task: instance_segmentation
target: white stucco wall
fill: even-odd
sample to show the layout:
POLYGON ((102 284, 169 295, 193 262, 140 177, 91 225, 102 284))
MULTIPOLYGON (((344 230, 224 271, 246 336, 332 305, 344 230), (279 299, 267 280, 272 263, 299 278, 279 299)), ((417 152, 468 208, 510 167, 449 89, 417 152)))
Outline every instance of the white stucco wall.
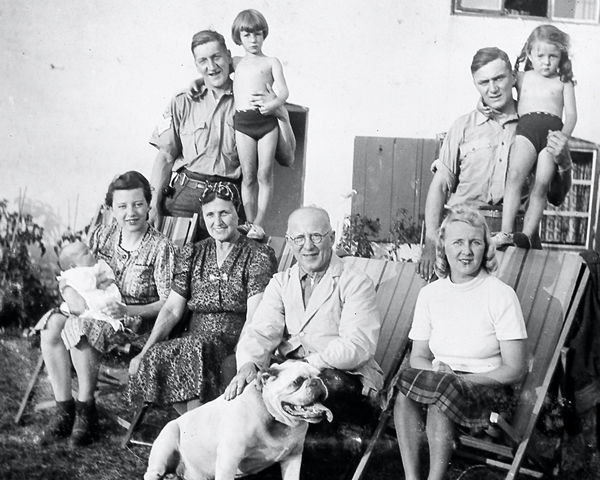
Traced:
MULTIPOLYGON (((78 211, 75 227, 82 227, 102 199, 112 176, 134 168, 149 176, 155 151, 147 142, 157 120, 172 94, 187 85, 196 74, 188 44, 195 31, 211 27, 224 34, 234 55, 243 53, 230 39, 230 24, 237 13, 244 8, 257 8, 266 15, 272 30, 264 45, 265 54, 281 58, 290 90, 289 101, 310 108, 305 193, 306 203, 317 203, 338 214, 344 209, 341 194, 351 187, 354 136, 361 135, 434 138, 435 134, 446 130, 454 119, 474 107, 477 97, 468 69, 473 53, 482 46, 498 46, 515 58, 528 34, 539 23, 517 19, 451 16, 449 0, 420 0, 416 3, 394 0, 259 0, 251 1, 143 0, 37 0, 31 3, 0 0, 0 133, 3 147, 0 198, 16 199, 26 187, 29 208, 54 236, 73 222, 76 204, 78 211)), ((600 136, 595 114, 600 103, 598 90, 600 25, 556 24, 572 35, 574 72, 578 80, 577 95, 579 119, 574 135, 600 144, 600 136)))

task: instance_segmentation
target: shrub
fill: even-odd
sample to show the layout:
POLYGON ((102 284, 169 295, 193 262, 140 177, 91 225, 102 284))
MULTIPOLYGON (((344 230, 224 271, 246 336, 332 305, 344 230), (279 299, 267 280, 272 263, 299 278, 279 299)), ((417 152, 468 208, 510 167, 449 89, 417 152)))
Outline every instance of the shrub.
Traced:
POLYGON ((396 248, 400 245, 405 244, 414 244, 418 245, 421 241, 421 230, 418 224, 414 222, 411 215, 410 216, 407 209, 402 208, 399 209, 393 222, 390 228, 390 241, 394 244, 396 248))
POLYGON ((1 200, 0 205, 0 327, 18 326, 22 328, 33 325, 39 318, 54 302, 56 296, 41 282, 39 268, 32 263, 28 247, 38 246, 43 256, 46 250, 42 240, 43 228, 35 223, 30 215, 24 215, 20 212, 9 212, 7 200, 1 200))
POLYGON ((367 217, 363 217, 359 214, 353 214, 346 217, 342 235, 338 244, 337 249, 342 251, 351 256, 367 258, 371 258, 373 254, 371 243, 378 235, 381 227, 378 219, 374 220, 367 217))
POLYGON ((401 208, 397 212, 389 231, 389 237, 384 240, 378 239, 381 228, 379 219, 374 220, 359 214, 352 214, 346 216, 341 238, 337 246, 337 253, 343 256, 347 255, 366 258, 383 258, 388 260, 416 262, 420 256, 420 247, 422 231, 418 224, 414 222, 407 209, 401 208))

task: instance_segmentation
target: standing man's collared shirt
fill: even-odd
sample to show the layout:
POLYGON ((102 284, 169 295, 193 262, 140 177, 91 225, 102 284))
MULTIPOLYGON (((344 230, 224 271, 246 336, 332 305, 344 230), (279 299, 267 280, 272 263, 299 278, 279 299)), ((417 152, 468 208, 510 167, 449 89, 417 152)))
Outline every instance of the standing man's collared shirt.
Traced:
POLYGON ((452 126, 448 132, 441 149, 439 159, 432 164, 432 171, 437 171, 444 176, 451 196, 447 203, 452 205, 468 201, 494 205, 502 202, 510 149, 515 139, 518 114, 506 115, 499 118, 488 118, 476 110, 459 118, 452 126))
POLYGON ((176 159, 172 170, 176 171, 183 167, 196 173, 208 175, 217 175, 237 180, 242 175, 236 148, 233 118, 235 112, 233 94, 231 90, 217 100, 211 90, 204 87, 196 98, 190 98, 185 91, 178 94, 172 99, 150 139, 150 144, 167 152, 176 159))

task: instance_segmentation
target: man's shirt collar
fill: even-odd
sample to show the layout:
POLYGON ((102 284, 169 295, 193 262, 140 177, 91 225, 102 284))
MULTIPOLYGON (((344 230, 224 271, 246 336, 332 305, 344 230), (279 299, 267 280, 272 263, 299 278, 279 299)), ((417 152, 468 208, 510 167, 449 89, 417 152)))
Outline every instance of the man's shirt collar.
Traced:
POLYGON ((482 125, 489 121, 494 121, 503 126, 509 123, 518 121, 519 118, 517 113, 507 114, 502 114, 496 115, 492 118, 487 117, 481 112, 477 111, 476 121, 477 125, 482 125))
MULTIPOLYGON (((204 83, 200 87, 199 92, 197 95, 198 98, 204 98, 209 90, 204 83)), ((224 90, 224 95, 233 95, 233 85, 231 81, 228 89, 224 90)))
POLYGON ((312 275, 305 271, 302 267, 298 266, 299 274, 300 281, 303 281, 307 276, 311 279, 311 283, 313 284, 317 284, 322 278, 325 274, 327 270, 326 268, 325 270, 312 274, 312 275))

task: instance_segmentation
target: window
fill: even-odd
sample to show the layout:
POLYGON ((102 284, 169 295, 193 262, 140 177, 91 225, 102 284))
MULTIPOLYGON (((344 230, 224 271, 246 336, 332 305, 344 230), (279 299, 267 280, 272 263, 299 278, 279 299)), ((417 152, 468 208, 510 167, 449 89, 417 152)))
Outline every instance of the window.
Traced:
POLYGON ((547 18, 553 20, 570 21, 581 23, 598 23, 600 10, 600 0, 453 0, 453 12, 459 14, 499 15, 504 16, 527 16, 547 18))
POLYGON ((544 212, 544 216, 541 223, 540 234, 543 244, 553 245, 573 246, 587 248, 593 248, 594 240, 593 236, 596 225, 596 213, 597 193, 596 189, 598 173, 596 166, 597 149, 576 147, 571 150, 573 165, 572 177, 573 181, 571 189, 562 205, 555 207, 549 204, 544 212))

